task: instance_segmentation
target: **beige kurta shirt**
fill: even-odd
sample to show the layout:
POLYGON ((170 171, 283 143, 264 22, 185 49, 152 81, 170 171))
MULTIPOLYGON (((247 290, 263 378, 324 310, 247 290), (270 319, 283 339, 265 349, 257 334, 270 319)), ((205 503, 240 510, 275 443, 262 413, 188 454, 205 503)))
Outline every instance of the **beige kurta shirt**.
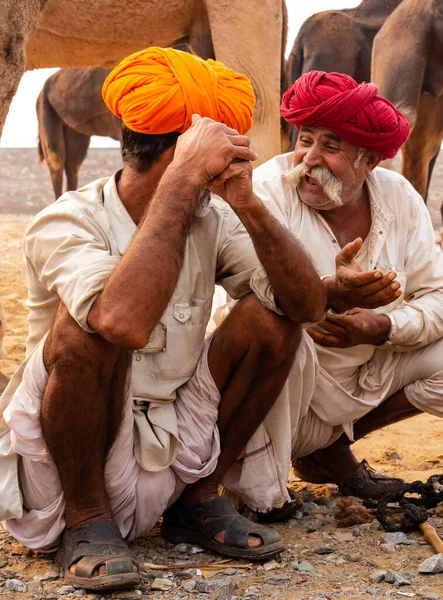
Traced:
MULTIPOLYGON (((361 345, 347 349, 316 347, 320 368, 316 391, 310 406, 324 422, 333 425, 343 425, 346 432, 352 438, 352 423, 378 405, 389 388, 400 353, 422 348, 443 337, 443 253, 436 249, 429 213, 421 197, 404 177, 392 171, 376 168, 367 180, 372 216, 370 231, 357 257, 364 270, 376 269, 395 269, 404 293, 394 302, 374 312, 387 314, 391 321, 391 348, 384 350, 372 345, 361 345)), ((287 183, 283 174, 293 167, 293 152, 277 157, 254 170, 254 190, 279 220, 285 223, 306 249, 321 277, 335 273, 335 256, 340 249, 338 241, 319 211, 311 208, 301 200, 295 187, 287 183)))
MULTIPOLYGON (((133 352, 132 369, 132 392, 134 399, 136 454, 139 464, 148 471, 159 471, 168 467, 175 457, 179 443, 175 411, 173 406, 177 388, 189 380, 197 364, 210 315, 215 281, 223 286, 233 298, 240 298, 252 289, 267 308, 276 310, 274 298, 268 279, 259 263, 249 236, 240 225, 238 219, 229 206, 218 197, 212 197, 209 215, 193 220, 187 240, 182 268, 176 287, 160 322, 166 329, 166 349, 151 354, 143 350, 133 352)), ((28 287, 29 331, 27 350, 28 357, 43 340, 50 327, 60 300, 64 302, 72 316, 85 331, 92 332, 87 320, 90 308, 137 232, 137 228, 119 198, 114 176, 94 182, 74 192, 69 192, 34 217, 27 228, 24 241, 25 267, 28 287)), ((2 417, 0 423, 0 519, 21 516, 22 510, 17 474, 17 457, 11 449, 10 432, 2 417)), ((25 362, 15 374, 0 401, 1 416, 22 378, 25 362)))

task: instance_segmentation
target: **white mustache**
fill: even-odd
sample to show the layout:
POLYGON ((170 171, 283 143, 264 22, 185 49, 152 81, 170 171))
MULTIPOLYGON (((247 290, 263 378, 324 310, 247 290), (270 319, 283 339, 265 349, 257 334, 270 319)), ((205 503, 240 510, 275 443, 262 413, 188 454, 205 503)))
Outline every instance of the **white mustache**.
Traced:
POLYGON ((342 191, 342 182, 336 178, 334 174, 325 165, 308 168, 304 163, 300 163, 293 168, 293 169, 286 173, 286 178, 288 182, 297 186, 300 184, 301 179, 307 175, 318 183, 323 188, 324 192, 333 202, 339 206, 343 204, 341 195, 342 191))

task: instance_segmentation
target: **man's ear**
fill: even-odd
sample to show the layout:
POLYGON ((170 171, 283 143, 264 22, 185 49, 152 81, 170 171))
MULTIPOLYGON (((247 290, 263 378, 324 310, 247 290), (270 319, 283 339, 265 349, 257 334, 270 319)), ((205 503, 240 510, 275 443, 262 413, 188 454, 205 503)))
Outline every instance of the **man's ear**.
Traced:
POLYGON ((373 151, 368 151, 366 155, 366 161, 368 169, 368 172, 372 172, 373 169, 378 166, 382 159, 382 157, 379 152, 373 151))

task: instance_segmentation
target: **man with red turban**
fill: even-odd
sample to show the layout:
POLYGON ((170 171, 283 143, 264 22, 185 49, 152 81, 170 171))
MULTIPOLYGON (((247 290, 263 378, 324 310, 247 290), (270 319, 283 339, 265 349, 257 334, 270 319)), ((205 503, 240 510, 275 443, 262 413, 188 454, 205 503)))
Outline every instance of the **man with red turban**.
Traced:
POLYGON ((407 138, 409 130, 406 120, 390 102, 381 97, 373 84, 359 84, 346 74, 312 71, 301 76, 282 97, 281 115, 299 130, 294 152, 274 158, 254 171, 254 191, 294 233, 310 255, 322 279, 327 297, 327 310, 322 321, 307 330, 315 343, 319 367, 316 389, 310 407, 322 424, 314 435, 330 435, 328 442, 308 456, 293 455, 293 463, 297 473, 304 481, 337 483, 342 493, 365 498, 376 498, 397 490, 403 483, 401 479, 378 476, 364 461, 359 463, 350 449, 351 443, 382 427, 423 412, 443 417, 443 254, 436 251, 430 218, 423 200, 401 175, 378 166, 382 159, 393 157, 407 138), (384 280, 388 286, 379 288, 384 280))
POLYGON ((0 516, 9 532, 28 547, 48 551, 58 548, 57 561, 64 569, 67 584, 100 591, 139 583, 139 567, 125 542, 150 530, 164 512, 162 532, 170 541, 195 543, 229 556, 264 560, 284 550, 279 532, 243 518, 217 489, 221 482, 257 511, 280 506, 287 500, 286 480, 291 454, 291 436, 277 435, 289 412, 271 411, 291 369, 299 386, 310 355, 301 338, 301 321, 320 319, 326 302, 323 286, 311 262, 291 233, 274 219, 252 190, 252 163, 257 158, 245 136, 252 124, 254 96, 249 79, 220 64, 171 49, 151 48, 128 57, 109 74, 102 91, 106 104, 122 121, 123 169, 64 196, 30 220, 24 243, 30 314, 26 364, 20 368, 0 401, 0 516), (220 283, 238 303, 217 331, 205 341, 215 282, 220 283), (286 462, 279 451, 284 441, 288 449, 286 462), (218 194, 208 203, 210 190, 218 194))

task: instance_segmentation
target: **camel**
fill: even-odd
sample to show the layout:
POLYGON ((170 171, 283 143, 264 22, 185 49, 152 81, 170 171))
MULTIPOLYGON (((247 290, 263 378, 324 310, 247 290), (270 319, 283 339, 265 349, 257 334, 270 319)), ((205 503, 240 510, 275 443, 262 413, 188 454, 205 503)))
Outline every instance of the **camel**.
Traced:
POLYGON ((95 66, 110 67, 129 54, 150 45, 173 46, 186 41, 202 58, 214 57, 234 69, 246 74, 251 79, 257 98, 254 126, 250 134, 252 144, 262 163, 280 152, 279 102, 285 38, 285 0, 244 0, 240 3, 230 0, 175 0, 166 3, 159 0, 134 0, 128 3, 111 0, 0 0, 0 134, 10 102, 17 88, 21 76, 25 70, 43 67, 72 67, 95 66))
MULTIPOLYGON (((304 73, 314 69, 329 72, 341 72, 350 75, 360 83, 370 80, 371 70, 370 66, 372 46, 374 38, 386 19, 402 0, 363 0, 358 6, 350 9, 332 10, 317 13, 305 20, 295 40, 286 64, 287 76, 291 84, 304 73)), ((293 150, 296 140, 296 129, 290 126, 284 126, 284 132, 288 148, 293 150)))
MULTIPOLYGON (((411 134, 402 149, 402 173, 422 196, 426 200, 431 171, 443 139, 443 0, 404 0, 386 21, 374 40, 372 60, 372 81, 379 87, 381 94, 389 99, 405 115, 412 129, 411 134)), ((443 204, 441 210, 443 220, 443 204)))
POLYGON ((56 200, 62 194, 63 180, 63 171, 65 171, 68 190, 75 190, 78 186, 78 175, 80 167, 86 156, 90 141, 91 135, 108 136, 117 140, 121 140, 121 121, 110 112, 104 103, 101 92, 102 85, 110 70, 102 67, 61 69, 47 79, 38 97, 36 105, 39 129, 38 162, 47 161, 56 200))

